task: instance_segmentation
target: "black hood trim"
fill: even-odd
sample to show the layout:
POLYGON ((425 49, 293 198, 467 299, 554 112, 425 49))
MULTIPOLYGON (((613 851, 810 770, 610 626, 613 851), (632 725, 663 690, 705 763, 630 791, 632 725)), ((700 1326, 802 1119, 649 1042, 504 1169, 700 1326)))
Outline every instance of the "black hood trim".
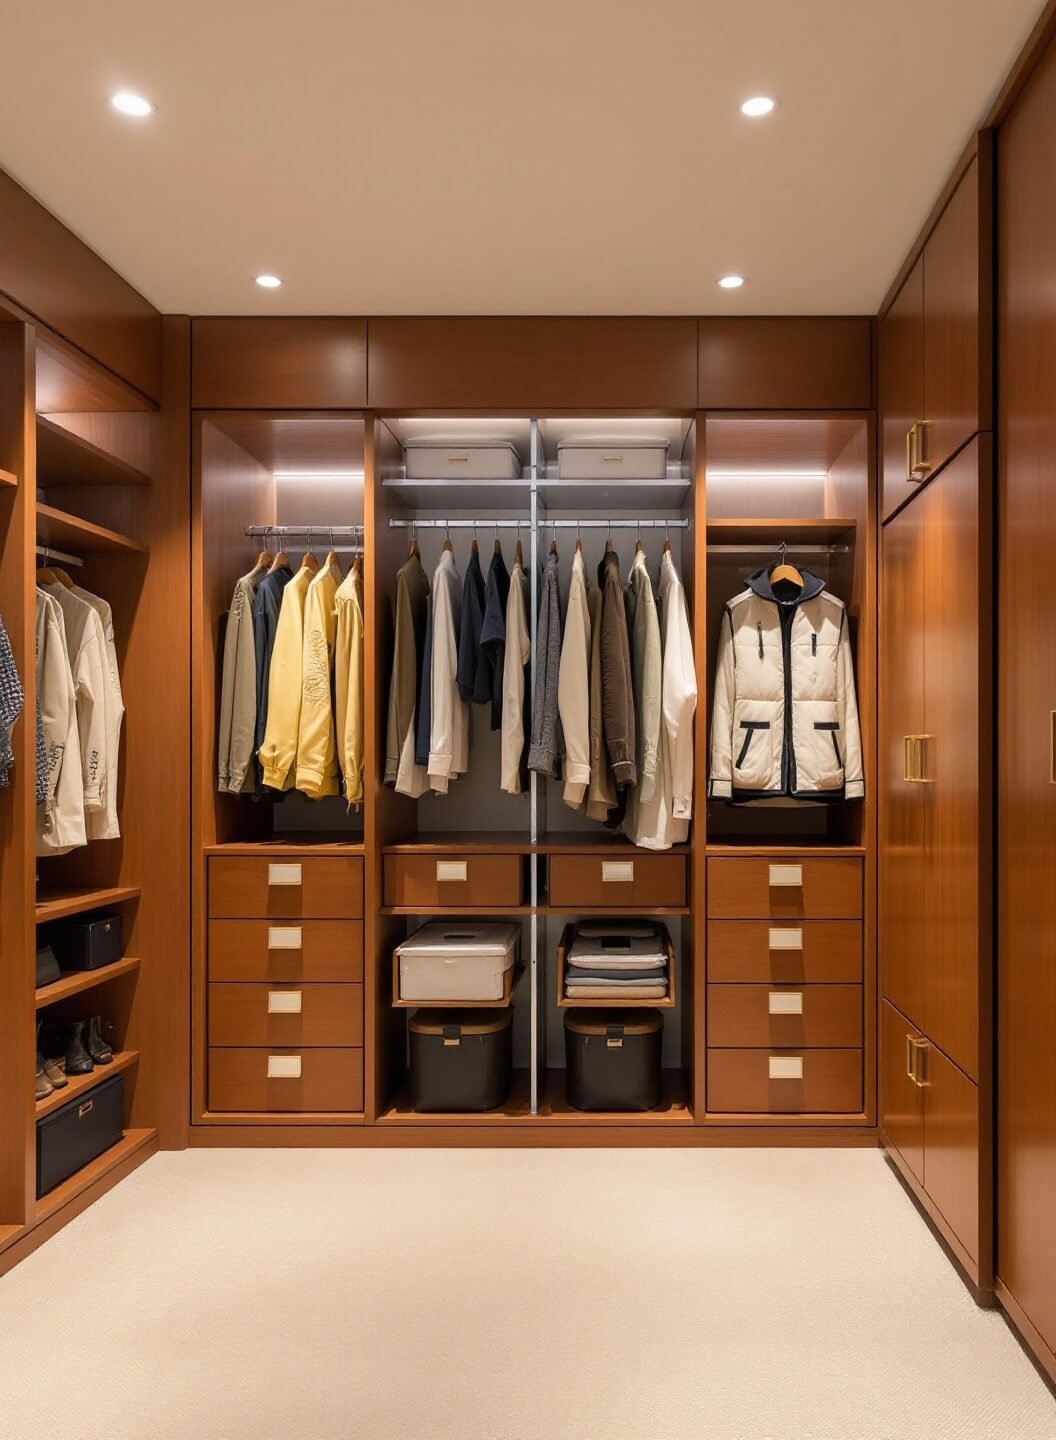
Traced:
POLYGON ((792 600, 781 600, 774 593, 770 583, 770 573, 774 567, 770 566, 757 571, 747 578, 745 585, 761 598, 781 606, 790 607, 815 598, 825 590, 825 582, 805 568, 801 570, 804 581, 803 590, 792 600))

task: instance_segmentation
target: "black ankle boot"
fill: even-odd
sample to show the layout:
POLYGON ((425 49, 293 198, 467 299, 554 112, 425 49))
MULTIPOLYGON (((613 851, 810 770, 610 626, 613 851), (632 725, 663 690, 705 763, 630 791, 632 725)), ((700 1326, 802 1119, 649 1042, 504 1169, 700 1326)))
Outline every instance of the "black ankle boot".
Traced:
POLYGON ((105 1042, 102 1035, 102 1018, 96 1015, 84 1022, 84 1043, 93 1062, 101 1066, 111 1063, 113 1056, 112 1047, 105 1042))
POLYGON ((77 1076, 90 1073, 95 1067, 91 1056, 84 1043, 85 1022, 80 1021, 69 1025, 66 1029, 66 1051, 64 1069, 67 1076, 77 1076))

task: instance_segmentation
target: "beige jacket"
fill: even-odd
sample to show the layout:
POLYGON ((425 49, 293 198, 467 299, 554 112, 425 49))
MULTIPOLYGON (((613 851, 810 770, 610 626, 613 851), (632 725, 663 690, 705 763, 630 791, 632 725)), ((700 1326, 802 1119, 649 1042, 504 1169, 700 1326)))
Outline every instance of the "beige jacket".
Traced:
POLYGON ((524 715, 526 687, 525 669, 530 659, 530 633, 528 625, 529 584, 521 563, 515 562, 511 573, 506 615, 506 639, 504 657, 500 754, 500 786, 504 792, 516 795, 523 794, 523 762, 525 758, 525 738, 524 715))
POLYGON ((655 791, 661 726, 661 657, 660 634, 654 594, 643 549, 636 549, 626 588, 626 597, 636 718, 638 797, 643 802, 651 800, 655 791))
POLYGON ((37 855, 60 854, 86 843, 84 801, 74 681, 68 658, 62 611, 50 595, 38 588, 36 594, 36 681, 43 728, 48 771, 46 800, 36 811, 37 855))
POLYGON ((252 761, 256 721, 256 663, 252 617, 252 607, 258 583, 266 571, 256 570, 236 581, 228 616, 224 645, 218 743, 218 789, 222 792, 240 793, 254 784, 252 761))
POLYGON ((564 633, 559 664, 558 687, 558 709, 565 745, 563 798, 568 805, 577 810, 582 807, 591 776, 590 739, 590 672, 591 630, 587 578, 581 549, 577 548, 572 563, 564 633))
POLYGON ((337 622, 335 602, 342 576, 336 561, 322 566, 310 583, 306 599, 303 638, 301 706, 298 729, 295 787, 311 799, 338 795, 338 770, 331 683, 337 622))
POLYGON ((125 710, 116 650, 111 607, 106 601, 75 585, 72 593, 91 606, 99 617, 104 639, 108 683, 105 688, 106 770, 103 792, 104 810, 91 812, 85 818, 88 839, 111 839, 121 837, 117 805, 119 771, 120 737, 125 710))
POLYGON ((432 606, 431 710, 428 773, 429 786, 438 793, 447 793, 449 781, 465 774, 468 769, 469 735, 469 704, 461 698, 457 680, 457 639, 460 627, 462 582, 451 550, 444 549, 433 577, 432 606))
POLYGON ((106 647, 100 618, 96 611, 60 581, 43 587, 62 611, 67 655, 74 682, 85 814, 105 811, 105 793, 107 782, 107 758, 106 697, 108 689, 106 647))
POLYGON ((353 567, 338 589, 335 600, 336 626, 334 671, 335 719, 338 759, 343 778, 345 798, 350 805, 359 806, 363 800, 364 758, 364 621, 361 575, 357 567, 353 567))
POLYGON ((265 786, 278 791, 289 789, 293 783, 298 748, 303 674, 303 651, 305 604, 314 572, 304 564, 284 588, 269 672, 268 710, 264 739, 259 751, 265 786))

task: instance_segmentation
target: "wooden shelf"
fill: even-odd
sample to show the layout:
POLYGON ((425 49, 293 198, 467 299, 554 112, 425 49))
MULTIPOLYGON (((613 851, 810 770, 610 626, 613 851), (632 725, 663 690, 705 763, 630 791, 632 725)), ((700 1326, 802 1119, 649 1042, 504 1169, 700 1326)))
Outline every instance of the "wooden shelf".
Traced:
POLYGON ((0 468, 0 487, 5 486, 15 488, 18 484, 18 477, 14 474, 0 468))
MULTIPOLYGON (((121 1140, 36 1202, 34 1222, 38 1224, 54 1214, 92 1185, 103 1179, 113 1170, 129 1161, 141 1151, 151 1153, 156 1149, 157 1131, 153 1128, 125 1130, 121 1140)), ((145 1152, 141 1158, 149 1158, 145 1152)))
POLYGON ((62 549, 90 553, 101 552, 143 554, 149 553, 148 547, 140 542, 77 516, 45 504, 38 504, 36 508, 36 526, 38 542, 62 549))
POLYGON ((60 980, 35 990, 35 1007, 39 1010, 75 995, 94 988, 114 979, 138 970, 141 962, 138 958, 126 957, 108 966, 86 971, 63 972, 60 980))
POLYGON ((827 840, 815 841, 807 838, 775 842, 771 840, 756 840, 746 836, 743 841, 707 844, 705 848, 706 855, 713 857, 749 857, 756 856, 782 858, 805 854, 815 857, 857 857, 866 855, 866 848, 861 845, 836 845, 827 840))
POLYGON ((284 836, 280 839, 273 839, 256 841, 219 843, 202 847, 205 855, 266 855, 275 856, 298 855, 310 850, 313 854, 338 858, 344 856, 362 856, 366 853, 364 841, 347 841, 338 839, 329 833, 309 832, 302 839, 284 836))
POLYGON ((529 917, 532 913, 532 907, 528 905, 498 907, 467 904, 466 905, 426 906, 379 906, 378 914, 390 916, 430 916, 466 919, 475 918, 508 918, 529 917))
POLYGON ((500 851, 528 854, 533 852, 533 846, 524 831, 496 832, 467 831, 463 832, 426 832, 402 841, 388 844, 383 847, 383 854, 415 853, 420 854, 444 853, 450 851, 462 853, 485 853, 500 851))
POLYGON ((149 485, 151 480, 149 475, 62 426, 44 415, 37 414, 37 484, 46 488, 50 486, 149 485))
POLYGON ((138 898, 141 893, 140 887, 112 887, 92 890, 42 890, 38 892, 35 913, 35 923, 39 925, 62 918, 126 902, 138 898))
POLYGON ((684 1080, 681 1070, 663 1071, 661 1104, 655 1110, 627 1112, 580 1111, 569 1105, 566 1096, 566 1076, 564 1070, 552 1069, 546 1073, 544 1090, 540 1100, 539 1119, 557 1123, 591 1126, 605 1126, 693 1124, 693 1115, 687 1100, 684 1080))
MULTIPOLYGON (((466 1010, 483 1009, 481 1010, 507 1008, 512 1004, 513 996, 526 968, 519 964, 514 966, 505 974, 503 994, 500 999, 479 1001, 455 1000, 406 1000, 395 998, 390 1002, 393 1009, 431 1010, 438 1009, 466 1010)), ((393 955, 393 994, 399 996, 399 956, 393 955)))
POLYGON ((665 906, 661 907, 649 905, 648 914, 643 917, 643 906, 621 906, 617 905, 572 907, 567 905, 555 906, 548 903, 541 903, 536 908, 536 913, 541 916, 576 917, 602 916, 616 919, 633 917, 642 918, 687 916, 692 913, 690 906, 673 907, 665 906))
POLYGON ((856 521, 851 518, 745 518, 709 520, 706 525, 706 535, 708 543, 775 546, 784 540, 791 544, 831 544, 852 539, 856 528, 856 521))
POLYGON ((530 1079, 528 1070, 515 1070, 509 1097, 504 1105, 495 1110, 484 1112, 443 1112, 421 1113, 412 1110, 406 1090, 400 1094, 393 1104, 381 1111, 377 1122, 382 1125, 441 1126, 461 1125, 485 1127, 504 1124, 534 1123, 530 1111, 530 1079))
POLYGON ((55 1090, 43 1100, 36 1103, 35 1108, 37 1120, 53 1112, 69 1101, 91 1090, 111 1076, 128 1070, 138 1062, 139 1052, 135 1051, 114 1052, 113 1060, 105 1066, 98 1066, 86 1075, 69 1077, 67 1086, 55 1090))

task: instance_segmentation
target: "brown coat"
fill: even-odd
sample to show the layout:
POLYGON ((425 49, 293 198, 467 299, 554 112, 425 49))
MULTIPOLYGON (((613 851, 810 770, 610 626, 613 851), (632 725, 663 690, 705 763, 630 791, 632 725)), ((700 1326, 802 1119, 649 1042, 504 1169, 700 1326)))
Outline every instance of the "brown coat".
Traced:
POLYGON ((626 609, 618 556, 608 548, 599 568, 599 585, 603 592, 601 649, 602 667, 603 731, 615 782, 619 788, 637 784, 635 708, 626 609))

